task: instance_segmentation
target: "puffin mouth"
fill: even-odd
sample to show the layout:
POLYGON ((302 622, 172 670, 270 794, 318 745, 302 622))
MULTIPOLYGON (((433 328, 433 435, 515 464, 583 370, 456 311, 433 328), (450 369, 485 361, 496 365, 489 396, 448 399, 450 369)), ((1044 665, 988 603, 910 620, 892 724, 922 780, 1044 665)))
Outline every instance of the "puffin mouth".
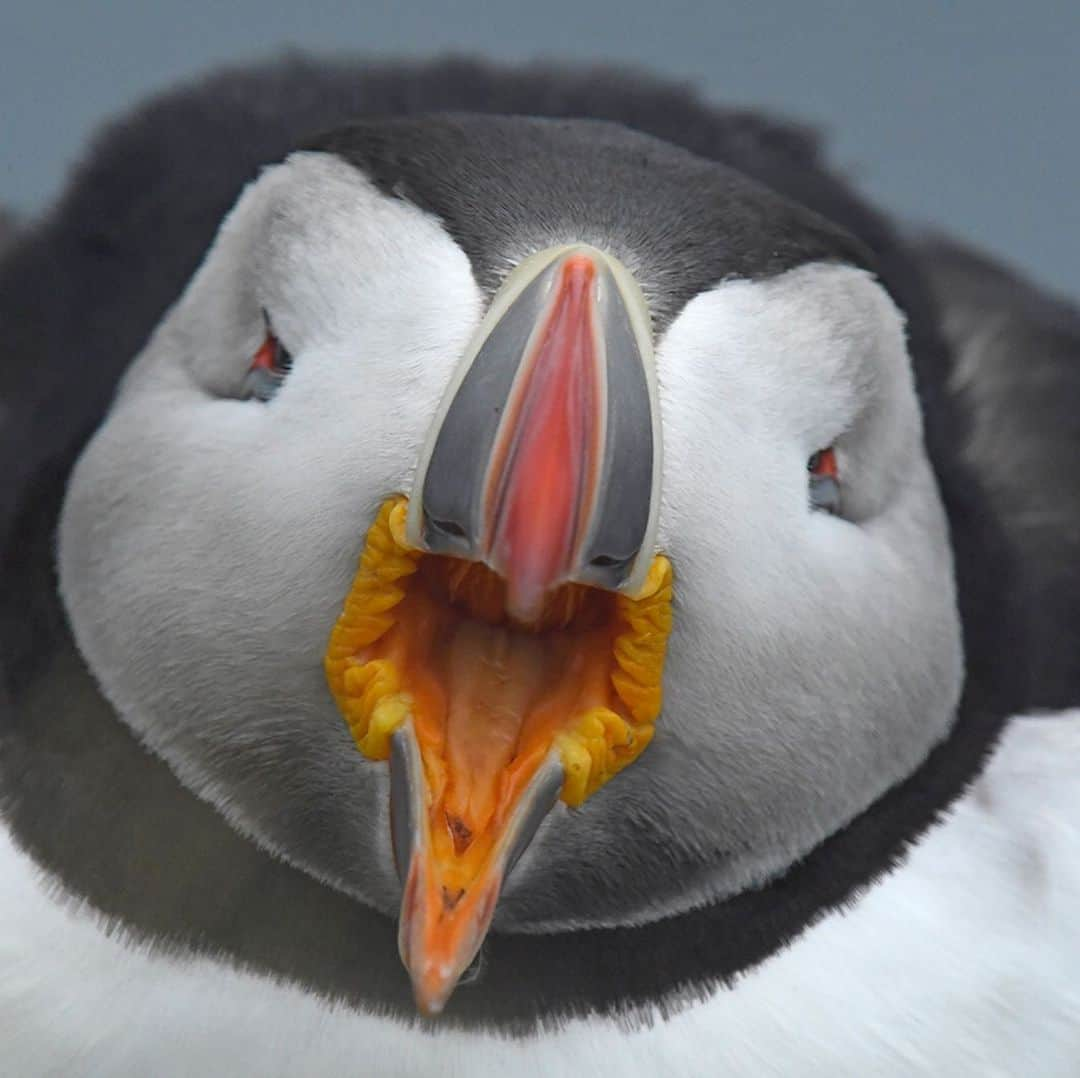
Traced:
POLYGON ((485 939, 503 882, 558 797, 575 809, 647 747, 660 709, 663 663, 671 622, 671 568, 665 557, 653 556, 659 498, 660 429, 648 307, 637 283, 617 258, 592 246, 573 244, 538 252, 513 269, 492 301, 449 384, 418 464, 411 495, 388 499, 369 530, 358 570, 325 656, 328 683, 362 753, 391 763, 391 840, 403 888, 398 945, 422 1013, 438 1013, 485 939))
POLYGON ((407 498, 389 498, 369 530, 355 578, 329 642, 324 663, 329 686, 361 752, 372 760, 392 760, 393 846, 404 889, 399 944, 422 1011, 438 1012, 484 939, 503 880, 557 797, 575 808, 643 752, 660 711, 663 664, 671 622, 672 572, 666 557, 654 557, 641 587, 632 595, 569 582, 551 590, 526 622, 509 613, 506 581, 484 564, 418 550, 406 538, 407 498))

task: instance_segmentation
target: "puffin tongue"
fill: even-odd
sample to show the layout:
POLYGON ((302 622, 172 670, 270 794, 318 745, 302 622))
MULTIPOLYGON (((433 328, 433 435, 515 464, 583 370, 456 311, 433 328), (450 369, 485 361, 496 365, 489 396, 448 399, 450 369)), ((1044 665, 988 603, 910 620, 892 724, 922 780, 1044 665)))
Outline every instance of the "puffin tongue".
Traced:
POLYGON ((467 620, 458 627, 448 648, 449 694, 446 728, 446 760, 449 774, 445 802, 447 816, 459 850, 470 833, 487 828, 495 811, 499 780, 516 753, 526 715, 552 681, 545 660, 545 649, 541 641, 503 627, 467 620))

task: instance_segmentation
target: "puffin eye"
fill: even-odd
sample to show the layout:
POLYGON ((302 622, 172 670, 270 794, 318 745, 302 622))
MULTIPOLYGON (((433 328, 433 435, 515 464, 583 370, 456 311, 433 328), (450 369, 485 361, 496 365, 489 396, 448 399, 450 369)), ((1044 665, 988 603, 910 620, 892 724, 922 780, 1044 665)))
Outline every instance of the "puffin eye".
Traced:
POLYGON ((272 331, 267 323, 266 336, 254 355, 243 384, 243 394, 245 398, 269 401, 277 392, 292 367, 292 357, 272 331))
POLYGON ((838 478, 838 469, 835 452, 831 446, 813 454, 808 460, 807 469, 809 476, 810 503, 812 508, 832 513, 839 512, 840 490, 838 478))

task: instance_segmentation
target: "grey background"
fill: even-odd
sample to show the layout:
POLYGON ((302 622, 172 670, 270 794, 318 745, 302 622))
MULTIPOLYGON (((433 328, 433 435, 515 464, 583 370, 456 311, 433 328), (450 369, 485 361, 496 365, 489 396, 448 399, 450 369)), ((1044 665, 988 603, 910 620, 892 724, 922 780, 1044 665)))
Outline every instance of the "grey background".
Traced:
POLYGON ((1050 287, 1080 297, 1080 128, 1076 117, 1080 85, 1080 0, 1033 2, 886 0, 844 3, 678 0, 421 0, 409 3, 315 0, 177 0, 166 5, 149 0, 0 2, 0 202, 29 213, 49 203, 97 124, 147 93, 217 64, 268 55, 287 46, 378 55, 423 55, 450 50, 515 60, 543 57, 611 60, 642 65, 697 84, 716 100, 766 106, 825 127, 833 159, 885 207, 918 221, 936 223, 1009 259, 1050 287))

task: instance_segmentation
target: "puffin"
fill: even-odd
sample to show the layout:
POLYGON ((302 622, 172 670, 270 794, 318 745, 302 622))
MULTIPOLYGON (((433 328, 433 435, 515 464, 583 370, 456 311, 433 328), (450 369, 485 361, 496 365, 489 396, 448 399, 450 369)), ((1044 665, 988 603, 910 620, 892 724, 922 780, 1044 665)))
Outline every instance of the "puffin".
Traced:
POLYGON ((1080 1059, 1080 932, 1080 314, 963 243, 889 219, 828 166, 816 134, 767 114, 711 104, 684 86, 620 69, 446 60, 404 64, 292 56, 216 73, 147 102, 99 135, 53 208, 10 229, 0 256, 3 694, 0 746, 0 1042, 9 1075, 257 1075, 1073 1075, 1080 1059))

